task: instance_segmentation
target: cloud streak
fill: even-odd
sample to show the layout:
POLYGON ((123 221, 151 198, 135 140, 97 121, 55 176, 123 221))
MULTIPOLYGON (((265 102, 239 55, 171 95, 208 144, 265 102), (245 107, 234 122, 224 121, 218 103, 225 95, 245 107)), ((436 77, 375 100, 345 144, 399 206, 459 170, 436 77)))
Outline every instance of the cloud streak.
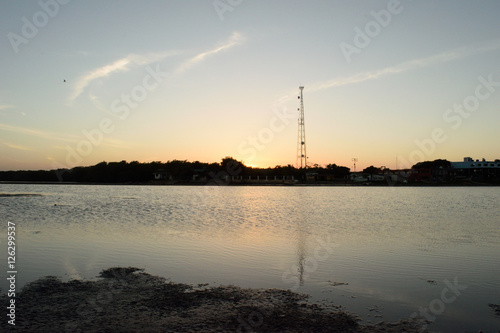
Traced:
MULTIPOLYGON (((76 135, 69 134, 60 134, 48 131, 45 131, 16 126, 5 124, 0 123, 0 130, 25 135, 51 140, 60 141, 72 144, 76 144, 81 141, 86 139, 84 137, 76 135)), ((128 148, 136 146, 136 144, 131 142, 127 142, 120 140, 109 138, 104 138, 102 145, 114 148, 122 148, 126 147, 128 148)), ((64 145, 56 148, 65 149, 64 145)), ((10 144, 11 149, 12 148, 17 145, 10 144)), ((17 147, 21 147, 19 144, 17 147)))
POLYGON ((27 151, 33 151, 33 149, 29 147, 21 145, 14 144, 4 141, 0 141, 0 143, 9 148, 18 150, 27 151))
MULTIPOLYGON (((97 79, 107 77, 115 73, 124 72, 129 70, 134 66, 140 66, 147 65, 154 62, 157 62, 169 56, 175 55, 179 53, 178 51, 167 51, 162 53, 138 54, 130 54, 111 63, 94 69, 79 77, 73 87, 72 92, 69 97, 69 101, 70 103, 77 99, 91 82, 97 79)), ((242 43, 244 38, 239 32, 233 32, 229 39, 222 44, 208 51, 203 52, 183 62, 175 71, 176 74, 180 74, 192 67, 202 62, 210 56, 222 52, 242 43)))
POLYGON ((15 106, 11 105, 0 105, 0 110, 2 110, 12 108, 15 106))
POLYGON ((357 74, 352 76, 334 79, 309 85, 308 91, 311 92, 358 83, 370 80, 378 79, 383 77, 402 73, 416 69, 423 68, 463 58, 477 54, 480 54, 500 49, 500 40, 493 40, 475 47, 471 46, 464 47, 427 57, 412 60, 393 66, 377 70, 357 74))
POLYGON ((69 99, 70 103, 80 96, 86 87, 93 81, 100 78, 106 77, 114 73, 126 71, 130 70, 133 65, 140 66, 159 61, 169 56, 177 54, 177 51, 165 51, 167 52, 144 54, 145 55, 132 54, 108 64, 90 71, 78 78, 74 86, 69 99))
MULTIPOLYGON (((9 114, 13 111, 11 110, 10 109, 16 108, 12 105, 0 104, 0 115, 4 115, 9 114)), ((22 115, 26 115, 25 114, 21 112, 22 115)))
POLYGON ((59 135, 55 133, 47 131, 43 131, 39 130, 5 124, 0 123, 0 130, 26 135, 55 140, 63 141, 68 142, 72 142, 72 143, 76 142, 80 139, 78 136, 70 135, 59 135))
POLYGON ((187 60, 181 64, 179 68, 175 72, 176 74, 180 74, 192 67, 200 63, 210 56, 229 49, 233 47, 242 43, 244 39, 243 35, 237 32, 233 32, 229 39, 219 46, 215 47, 215 48, 205 52, 203 52, 187 60))

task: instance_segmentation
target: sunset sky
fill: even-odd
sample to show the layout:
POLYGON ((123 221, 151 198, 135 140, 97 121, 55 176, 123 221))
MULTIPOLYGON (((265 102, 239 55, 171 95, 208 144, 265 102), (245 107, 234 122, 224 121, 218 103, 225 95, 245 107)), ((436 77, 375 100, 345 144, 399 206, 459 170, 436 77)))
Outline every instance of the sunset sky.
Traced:
POLYGON ((37 1, 1 1, 0 9, 0 170, 71 168, 78 165, 91 165, 104 161, 166 161, 176 159, 214 163, 229 155, 249 165, 263 167, 296 163, 297 127, 299 86, 304 86, 305 123, 308 162, 322 165, 333 163, 352 167, 352 158, 358 158, 357 170, 371 165, 404 168, 420 161, 441 158, 460 162, 464 157, 500 159, 500 1, 355 1, 266 1, 262 0, 156 1, 97 1, 41 0, 37 1))

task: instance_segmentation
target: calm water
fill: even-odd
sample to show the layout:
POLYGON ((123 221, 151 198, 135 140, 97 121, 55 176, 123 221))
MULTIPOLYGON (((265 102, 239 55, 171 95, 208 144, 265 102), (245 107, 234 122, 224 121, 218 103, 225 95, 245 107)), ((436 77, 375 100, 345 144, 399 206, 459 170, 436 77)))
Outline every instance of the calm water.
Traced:
MULTIPOLYGON (((18 287, 39 277, 56 274, 65 280, 72 278, 94 278, 100 270, 112 266, 138 266, 152 274, 164 276, 174 281, 188 283, 233 284, 245 287, 284 288, 311 294, 314 300, 343 306, 345 310, 357 313, 365 322, 392 321, 409 317, 420 309, 427 310, 433 321, 429 328, 446 332, 484 331, 497 332, 500 327, 500 319, 487 305, 500 302, 500 188, 388 188, 344 187, 187 187, 49 185, 0 185, 0 193, 36 193, 42 196, 0 196, 1 267, 6 267, 6 221, 16 222, 17 234, 18 287), (454 294, 448 285, 459 285, 454 294)), ((6 269, 0 270, 0 288, 7 290, 6 269)))

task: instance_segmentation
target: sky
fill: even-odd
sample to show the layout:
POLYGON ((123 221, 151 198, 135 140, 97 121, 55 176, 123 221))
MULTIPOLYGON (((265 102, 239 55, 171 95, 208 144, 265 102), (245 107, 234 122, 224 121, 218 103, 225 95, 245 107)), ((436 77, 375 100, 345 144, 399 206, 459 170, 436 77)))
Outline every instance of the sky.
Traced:
POLYGON ((68 168, 121 160, 142 162, 178 160, 218 162, 225 156, 231 156, 249 166, 270 167, 297 163, 299 87, 303 85, 307 157, 309 165, 343 165, 360 170, 371 165, 392 168, 405 168, 421 161, 443 158, 451 161, 462 161, 464 157, 500 159, 500 36, 500 1, 418 1, 414 0, 332 1, 297 0, 119 1, 42 0, 38 1, 0 1, 0 170, 23 170, 68 168))

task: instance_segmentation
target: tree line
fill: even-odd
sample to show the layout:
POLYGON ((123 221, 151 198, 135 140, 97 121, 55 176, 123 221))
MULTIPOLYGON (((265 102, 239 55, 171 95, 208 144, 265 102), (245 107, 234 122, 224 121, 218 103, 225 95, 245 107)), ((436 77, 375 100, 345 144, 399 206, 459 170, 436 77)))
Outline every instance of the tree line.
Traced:
POLYGON ((251 177, 280 176, 294 176, 297 180, 307 173, 315 173, 323 175, 330 175, 336 178, 343 178, 351 172, 348 167, 329 164, 324 167, 316 165, 303 169, 297 168, 291 165, 278 165, 272 168, 257 168, 247 166, 242 162, 228 156, 223 158, 221 162, 215 162, 209 163, 197 161, 192 162, 185 160, 173 160, 165 162, 154 161, 156 162, 143 163, 136 161, 128 162, 124 160, 120 162, 101 162, 92 166, 81 166, 70 169, 17 171, 0 171, 0 181, 24 181, 47 182, 71 182, 94 183, 147 183, 154 180, 154 173, 161 173, 180 181, 190 181, 196 173, 214 178, 226 175, 233 176, 251 177))
MULTIPOLYGON (((297 168, 292 165, 278 165, 271 168, 258 168, 246 166, 242 161, 238 161, 230 156, 226 156, 219 162, 208 163, 197 161, 192 162, 185 160, 173 160, 165 162, 158 161, 143 163, 136 161, 128 162, 124 160, 119 162, 101 162, 92 166, 80 166, 69 169, 45 170, 0 171, 0 181, 53 182, 105 183, 148 183, 154 180, 154 174, 161 173, 171 179, 182 182, 188 182, 192 180, 194 175, 204 176, 208 180, 220 180, 226 176, 247 177, 267 177, 280 176, 293 177, 298 181, 306 179, 306 173, 320 179, 343 179, 350 174, 350 168, 333 164, 322 166, 316 164, 303 168, 297 168)), ((451 167, 450 161, 445 160, 430 161, 420 162, 411 167, 415 169, 427 168, 432 169, 451 167)), ((378 174, 384 172, 384 167, 369 166, 362 171, 368 174, 378 174)))

